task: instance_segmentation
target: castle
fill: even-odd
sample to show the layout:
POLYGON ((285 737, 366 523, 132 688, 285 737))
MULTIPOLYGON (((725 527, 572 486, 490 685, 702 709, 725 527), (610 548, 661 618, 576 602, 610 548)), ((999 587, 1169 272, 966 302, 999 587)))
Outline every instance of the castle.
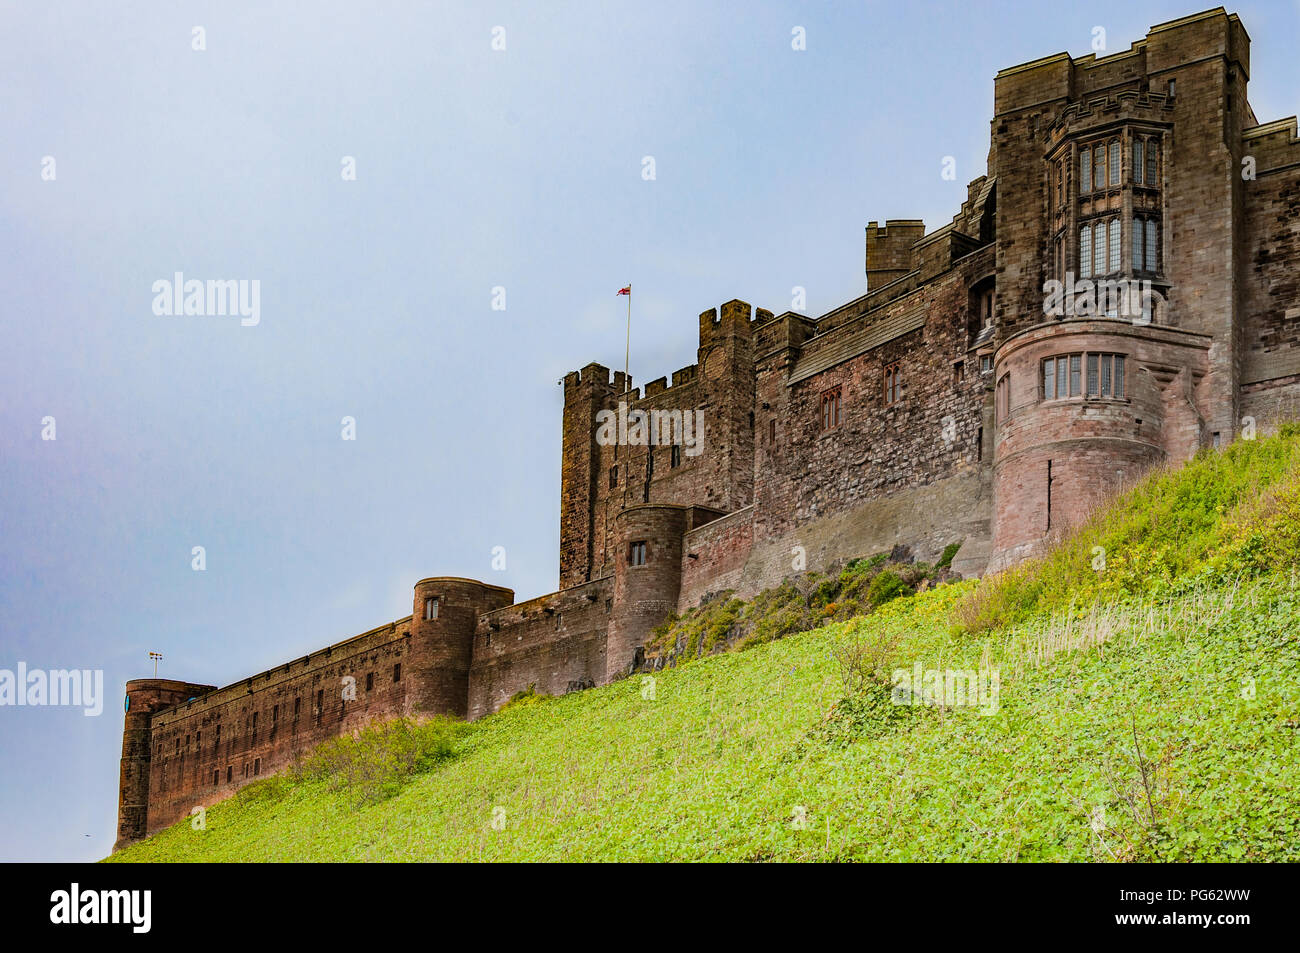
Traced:
POLYGON ((663 619, 725 589, 749 596, 795 572, 904 544, 924 560, 959 542, 954 569, 976 575, 1029 556, 1116 486, 1163 460, 1176 462, 1275 420, 1300 394, 1300 149, 1295 118, 1260 125, 1248 103, 1249 37, 1238 18, 1220 8, 1154 27, 1128 50, 1105 57, 1054 55, 998 72, 987 174, 974 180, 954 220, 933 232, 914 219, 866 225, 867 293, 818 318, 766 311, 735 300, 700 315, 698 363, 634 390, 626 376, 592 363, 564 379, 559 591, 518 604, 510 590, 463 578, 428 578, 414 585, 413 614, 223 688, 158 678, 128 681, 120 783, 119 847, 153 832, 290 763, 314 744, 380 717, 444 713, 472 719, 489 714, 527 685, 552 695, 608 682, 640 667, 647 633, 663 619))

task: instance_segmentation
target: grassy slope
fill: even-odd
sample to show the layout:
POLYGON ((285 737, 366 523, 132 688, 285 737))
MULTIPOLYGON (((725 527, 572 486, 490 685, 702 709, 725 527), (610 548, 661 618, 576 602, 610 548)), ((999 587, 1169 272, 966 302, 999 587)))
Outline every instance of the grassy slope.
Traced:
POLYGON ((1157 529, 1106 540, 1123 571, 1099 584, 1106 602, 1080 610, 1053 587, 1064 570, 1050 559, 1025 574, 948 586, 890 603, 870 616, 695 661, 656 675, 654 698, 644 698, 642 678, 510 709, 467 727, 453 759, 419 774, 385 800, 361 805, 355 790, 315 777, 269 779, 210 809, 203 832, 183 823, 112 857, 114 861, 371 860, 959 859, 997 860, 1300 859, 1300 601, 1287 566, 1235 582, 1225 552, 1258 571, 1256 527, 1294 516, 1293 496, 1262 512, 1257 506, 1274 488, 1293 486, 1299 438, 1287 436, 1202 460, 1142 486, 1113 513, 1154 512, 1167 533, 1171 515, 1199 526, 1203 552, 1171 569, 1157 529), (887 690, 870 686, 846 703, 840 656, 847 642, 898 639, 895 663, 938 668, 999 667, 999 711, 872 704, 887 690), (1233 471, 1212 484, 1236 486, 1228 496, 1204 493, 1208 473, 1226 464, 1233 471), (989 606, 1016 607, 1014 627, 988 625, 989 606), (493 808, 505 809, 504 831, 492 827, 493 808), (1153 562, 1146 578, 1130 568, 1141 559, 1153 562), (958 602, 968 627, 951 625, 958 602), (1181 500, 1169 511, 1152 501, 1181 500), (791 821, 802 806, 807 826, 791 821))

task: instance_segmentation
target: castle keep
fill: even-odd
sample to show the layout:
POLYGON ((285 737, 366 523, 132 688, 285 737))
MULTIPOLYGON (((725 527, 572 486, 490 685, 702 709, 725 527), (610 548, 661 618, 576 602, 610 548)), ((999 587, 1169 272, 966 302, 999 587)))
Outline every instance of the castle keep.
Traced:
POLYGON ((462 578, 429 578, 415 585, 411 615, 223 688, 157 678, 129 681, 120 784, 119 846, 162 828, 262 775, 283 769, 314 744, 380 717, 444 713, 472 719, 491 713, 522 688, 557 694, 608 682, 640 667, 647 633, 664 618, 726 589, 747 597, 793 573, 904 544, 922 560, 957 542, 956 570, 977 575, 1031 555, 1113 489, 1156 463, 1181 461, 1289 413, 1300 392, 1300 145, 1295 118, 1260 124, 1248 101, 1249 39, 1239 19, 1221 8, 1154 27, 1127 51, 1103 57, 1054 55, 997 74, 987 174, 973 181, 953 221, 931 232, 914 219, 866 225, 867 293, 819 317, 764 311, 735 299, 700 315, 698 362, 640 388, 596 363, 564 378, 559 591, 517 604, 510 590, 462 578), (668 423, 652 444, 639 412, 666 411, 668 423), (1104 293, 1103 285, 1141 288, 1139 304, 1104 293), (695 447, 681 439, 688 416, 704 424, 695 447), (1049 289, 1063 290, 1072 304, 1056 309, 1049 289))

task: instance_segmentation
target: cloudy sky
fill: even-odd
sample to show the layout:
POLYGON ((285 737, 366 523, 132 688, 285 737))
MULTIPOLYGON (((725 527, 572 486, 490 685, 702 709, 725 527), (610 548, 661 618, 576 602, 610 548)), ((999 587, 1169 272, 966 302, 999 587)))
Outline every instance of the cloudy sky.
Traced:
MULTIPOLYGON (((561 376, 592 361, 623 366, 625 283, 633 283, 632 374, 639 384, 694 362, 697 313, 735 296, 780 313, 802 287, 816 316, 863 292, 863 229, 869 219, 923 218, 931 229, 948 222, 986 161, 995 71, 1057 51, 1086 54, 1100 25, 1112 52, 1196 7, 1174 2, 986 3, 226 3, 3 3, 0 16, 0 667, 103 669, 106 699, 97 718, 73 709, 0 707, 0 859, 80 860, 106 855, 115 836, 123 681, 152 673, 147 652, 162 652, 161 675, 221 685, 411 612, 411 585, 424 575, 465 575, 514 588, 520 599, 554 590, 557 578, 561 376), (153 283, 174 276, 259 282, 259 319, 155 313, 153 283), (940 178, 944 156, 956 158, 957 181, 940 178), (491 568, 494 546, 506 548, 506 571, 491 568), (205 547, 206 570, 192 570, 193 547, 205 547), (342 440, 342 418, 354 417, 356 440, 342 440), (791 49, 794 28, 803 27, 806 50, 791 49)), ((1297 113, 1296 2, 1236 6, 1254 40, 1252 101, 1262 122, 1297 113)))

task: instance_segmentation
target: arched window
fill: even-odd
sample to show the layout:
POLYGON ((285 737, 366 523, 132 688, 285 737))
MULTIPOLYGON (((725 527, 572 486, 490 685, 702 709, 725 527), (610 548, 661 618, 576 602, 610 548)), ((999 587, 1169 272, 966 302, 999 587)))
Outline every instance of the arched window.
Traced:
POLYGON ((1135 137, 1133 141, 1133 161, 1132 165, 1133 173, 1133 179, 1136 184, 1142 184, 1144 180, 1144 140, 1139 137, 1135 137))
POLYGON ((1080 194, 1085 194, 1091 189, 1092 177, 1092 169, 1091 160, 1092 154, 1090 149, 1083 149, 1080 154, 1080 180, 1079 190, 1080 194))
POLYGON ((1109 145, 1109 178, 1108 183, 1111 187, 1120 185, 1120 174, 1121 170, 1120 153, 1120 144, 1117 139, 1111 141, 1109 145))
POLYGON ((1080 277, 1089 278, 1092 274, 1092 228, 1086 225, 1080 229, 1080 277))
POLYGON ((901 398, 901 363, 893 362, 884 368, 883 388, 885 406, 891 406, 899 402, 901 398))

